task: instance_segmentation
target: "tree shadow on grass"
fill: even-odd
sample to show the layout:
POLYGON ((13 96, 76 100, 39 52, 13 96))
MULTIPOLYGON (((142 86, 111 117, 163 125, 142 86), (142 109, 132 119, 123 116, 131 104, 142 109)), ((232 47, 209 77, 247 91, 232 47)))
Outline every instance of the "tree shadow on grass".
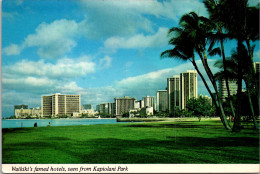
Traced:
POLYGON ((194 146, 211 147, 217 148, 222 147, 241 147, 239 146, 246 147, 255 147, 259 146, 259 138, 247 137, 225 137, 211 138, 193 137, 177 137, 169 136, 166 138, 172 139, 175 141, 177 141, 182 143, 186 145, 194 146))
POLYGON ((147 139, 135 141, 126 140, 118 139, 95 139, 94 142, 85 142, 90 146, 97 144, 101 144, 91 153, 85 154, 82 158, 83 163, 185 163, 252 163, 254 160, 254 163, 258 163, 259 158, 255 155, 246 157, 244 159, 240 159, 240 154, 246 155, 249 152, 238 151, 240 150, 230 153, 225 151, 225 147, 230 147, 231 145, 235 149, 241 146, 250 148, 254 148, 258 155, 259 149, 257 152, 258 146, 258 138, 211 138, 189 137, 180 137, 176 139, 171 137, 167 138, 169 139, 163 141, 154 139, 147 139))
POLYGON ((33 129, 31 128, 3 128, 2 131, 2 133, 14 133, 12 132, 19 133, 26 133, 31 131, 33 129))
POLYGON ((3 147, 3 163, 23 163, 23 161, 19 161, 19 159, 11 159, 12 155, 7 150, 11 152, 17 152, 22 155, 24 150, 28 150, 35 151, 35 153, 42 152, 49 154, 48 151, 53 152, 52 156, 48 156, 43 153, 41 158, 34 158, 30 162, 33 164, 41 163, 45 164, 52 163, 80 163, 93 164, 97 163, 104 164, 126 164, 169 163, 181 164, 194 163, 259 163, 259 138, 245 137, 222 137, 214 138, 192 137, 176 137, 168 136, 165 140, 151 139, 132 140, 112 138, 101 138, 78 141, 74 139, 59 137, 52 137, 45 140, 32 141, 27 143, 15 143, 5 144, 3 147), (64 159, 60 159, 55 153, 59 154, 63 153, 64 159), (55 157, 58 159, 50 159, 55 157))
POLYGON ((138 124, 126 125, 123 127, 129 127, 146 128, 199 128, 216 129, 225 129, 223 128, 225 127, 216 125, 208 124, 204 124, 198 125, 200 124, 194 125, 194 123, 192 124, 181 124, 175 123, 177 124, 151 124, 153 125, 149 124, 150 125, 146 124, 138 124))

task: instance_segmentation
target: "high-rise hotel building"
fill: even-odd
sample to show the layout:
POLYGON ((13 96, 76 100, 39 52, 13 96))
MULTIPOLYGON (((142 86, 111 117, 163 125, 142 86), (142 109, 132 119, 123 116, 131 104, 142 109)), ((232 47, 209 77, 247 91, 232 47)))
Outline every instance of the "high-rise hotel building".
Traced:
POLYGON ((156 110, 155 99, 155 97, 147 96, 145 97, 143 97, 144 105, 144 107, 153 107, 153 110, 156 110))
POLYGON ((193 98, 197 98, 197 74, 196 70, 187 70, 187 72, 183 73, 180 74, 180 78, 181 94, 181 109, 185 109, 186 108, 186 104, 189 99, 193 98))
POLYGON ((160 113, 160 111, 164 112, 168 111, 168 100, 167 95, 168 97, 167 90, 158 90, 157 93, 157 109, 160 113))
MULTIPOLYGON (((225 79, 220 79, 218 85, 219 85, 218 87, 220 96, 222 101, 225 101, 228 96, 228 92, 226 87, 226 83, 225 79)), ((230 94, 231 96, 236 94, 237 92, 237 80, 228 79, 228 83, 230 94)))
POLYGON ((42 114, 44 116, 50 116, 54 117, 60 115, 67 115, 72 116, 74 112, 80 112, 80 95, 65 95, 58 93, 55 94, 47 96, 42 96, 41 102, 42 114))
POLYGON ((88 110, 86 109, 92 109, 92 105, 90 104, 83 104, 82 109, 88 110))
POLYGON ((129 111, 129 109, 133 109, 135 105, 135 102, 136 98, 133 98, 126 96, 122 98, 116 98, 114 99, 115 101, 116 116, 121 115, 125 114, 123 113, 128 113, 129 111))
POLYGON ((168 105, 169 113, 174 113, 176 108, 180 107, 181 106, 181 102, 180 89, 181 89, 180 82, 180 76, 178 75, 174 75, 173 77, 169 78, 167 78, 167 85, 168 101, 168 105))
POLYGON ((115 114, 115 103, 102 103, 104 104, 100 104, 100 111, 98 111, 102 114, 106 114, 112 116, 116 115, 115 114))

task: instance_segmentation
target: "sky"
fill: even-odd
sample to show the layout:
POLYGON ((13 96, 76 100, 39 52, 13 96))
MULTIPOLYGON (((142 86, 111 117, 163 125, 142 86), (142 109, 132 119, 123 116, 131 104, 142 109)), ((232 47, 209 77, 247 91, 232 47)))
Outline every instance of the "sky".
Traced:
MULTIPOLYGON (((66 94, 81 94, 81 104, 90 104, 95 105, 107 102, 114 102, 114 97, 132 96, 139 100, 146 96, 156 96, 157 90, 165 89, 167 85, 167 78, 185 71, 194 69, 190 62, 167 58, 161 59, 159 54, 172 47, 168 45, 169 38, 167 34, 170 27, 178 26, 178 21, 183 14, 193 11, 203 16, 209 16, 201 0, 169 0, 163 1, 147 0, 51 0, 3 0, 2 5, 2 116, 7 117, 14 114, 14 105, 27 104, 29 108, 41 107, 41 96, 57 93, 66 94)), ((209 95, 201 80, 198 76, 198 94, 209 95)), ((231 50, 235 48, 235 41, 225 43, 227 57, 231 55, 231 50)), ((257 41, 255 51, 255 60, 259 58, 259 44, 257 41)), ((213 57, 208 59, 210 66, 214 64, 218 57, 213 57)), ((258 0, 249 0, 250 5, 256 5, 258 0)), ((198 65, 202 68, 200 60, 196 58, 198 65)), ((217 73, 218 69, 213 67, 212 71, 217 73)))

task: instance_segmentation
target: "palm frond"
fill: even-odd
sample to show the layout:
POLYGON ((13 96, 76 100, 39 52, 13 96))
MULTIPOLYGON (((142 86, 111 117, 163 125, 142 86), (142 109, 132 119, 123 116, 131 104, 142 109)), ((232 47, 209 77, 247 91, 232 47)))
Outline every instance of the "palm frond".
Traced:
POLYGON ((216 6, 216 4, 214 0, 203 0, 203 2, 210 16, 211 16, 212 13, 214 13, 216 6))
POLYGON ((169 29, 168 34, 170 34, 174 32, 182 32, 184 30, 182 28, 178 27, 173 27, 169 29))
POLYGON ((213 56, 217 55, 221 56, 221 51, 220 47, 219 47, 212 49, 208 54, 209 56, 213 56))
POLYGON ((215 79, 220 80, 225 79, 226 75, 228 78, 229 79, 237 79, 237 74, 235 72, 227 71, 229 72, 220 71, 216 73, 215 72, 214 77, 215 79))
POLYGON ((214 37, 212 40, 207 40, 210 42, 208 50, 208 52, 211 52, 213 48, 214 44, 215 46, 216 40, 214 37))
POLYGON ((182 54, 175 48, 173 49, 167 50, 161 53, 160 57, 163 58, 174 58, 182 60, 187 60, 190 58, 182 54))
POLYGON ((214 66, 219 68, 222 69, 223 67, 223 60, 217 60, 214 64, 214 66))
POLYGON ((179 22, 179 25, 186 29, 193 28, 197 28, 198 21, 199 19, 198 15, 195 12, 191 12, 187 14, 184 14, 181 18, 179 22))

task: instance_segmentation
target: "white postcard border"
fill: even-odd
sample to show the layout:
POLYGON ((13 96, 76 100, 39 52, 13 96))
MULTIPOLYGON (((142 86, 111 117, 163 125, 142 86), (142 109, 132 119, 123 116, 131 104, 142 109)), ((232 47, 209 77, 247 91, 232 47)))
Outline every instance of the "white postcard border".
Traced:
POLYGON ((5 173, 260 173, 260 164, 2 164, 2 172, 5 173))

